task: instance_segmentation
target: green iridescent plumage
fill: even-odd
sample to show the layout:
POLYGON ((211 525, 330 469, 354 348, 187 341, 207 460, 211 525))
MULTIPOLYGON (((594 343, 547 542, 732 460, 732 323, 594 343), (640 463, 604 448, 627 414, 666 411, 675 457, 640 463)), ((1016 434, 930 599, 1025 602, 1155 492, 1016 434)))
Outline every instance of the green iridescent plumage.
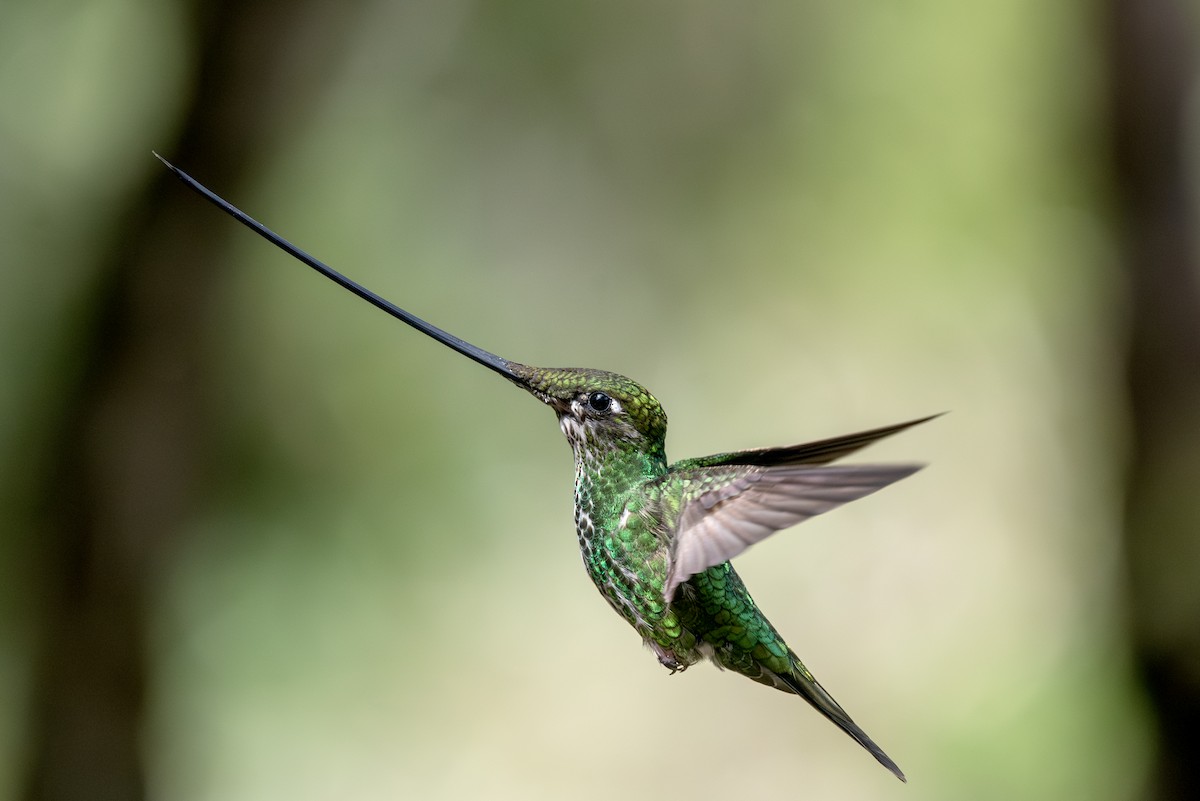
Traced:
POLYGON ((665 449, 667 418, 656 398, 636 382, 614 373, 588 369, 531 367, 506 360, 438 329, 350 280, 277 235, 163 160, 182 181, 234 218, 317 271, 386 312, 529 391, 554 410, 573 451, 575 464, 575 525, 586 570, 606 601, 633 627, 672 674, 706 658, 718 666, 801 697, 854 738, 902 781, 905 775, 821 687, 758 608, 729 560, 770 534, 875 491, 920 469, 909 465, 827 465, 865 446, 929 418, 801 445, 718 454, 667 464, 665 449))

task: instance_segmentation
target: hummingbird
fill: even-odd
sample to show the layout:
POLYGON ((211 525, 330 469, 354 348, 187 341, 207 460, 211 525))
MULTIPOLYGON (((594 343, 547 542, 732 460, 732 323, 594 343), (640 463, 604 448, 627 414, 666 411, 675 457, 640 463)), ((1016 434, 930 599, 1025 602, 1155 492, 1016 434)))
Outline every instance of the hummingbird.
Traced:
POLYGON ((817 681, 755 603, 730 561, 754 544, 779 531, 874 492, 919 470, 922 464, 838 465, 830 464, 881 439, 932 419, 935 415, 857 433, 796 445, 722 453, 669 463, 664 449, 668 418, 658 400, 645 387, 622 375, 597 369, 535 367, 505 359, 458 338, 391 303, 290 243, 154 153, 180 180, 237 221, 334 282, 396 318, 512 382, 552 409, 574 456, 574 522, 585 569, 606 602, 631 625, 663 666, 674 675, 707 658, 716 666, 803 699, 852 738, 903 782, 905 774, 817 681))

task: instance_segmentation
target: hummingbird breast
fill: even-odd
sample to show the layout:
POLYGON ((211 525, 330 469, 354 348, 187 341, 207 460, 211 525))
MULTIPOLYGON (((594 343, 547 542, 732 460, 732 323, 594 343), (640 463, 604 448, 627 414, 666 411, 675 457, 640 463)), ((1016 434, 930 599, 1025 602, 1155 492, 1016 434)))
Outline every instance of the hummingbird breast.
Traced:
POLYGON ((696 647, 695 637, 685 629, 663 593, 669 568, 669 542, 652 482, 644 478, 638 481, 602 468, 590 459, 578 459, 575 492, 575 523, 582 559, 590 578, 610 606, 628 622, 659 655, 671 654, 680 665, 692 664, 702 658, 696 647))

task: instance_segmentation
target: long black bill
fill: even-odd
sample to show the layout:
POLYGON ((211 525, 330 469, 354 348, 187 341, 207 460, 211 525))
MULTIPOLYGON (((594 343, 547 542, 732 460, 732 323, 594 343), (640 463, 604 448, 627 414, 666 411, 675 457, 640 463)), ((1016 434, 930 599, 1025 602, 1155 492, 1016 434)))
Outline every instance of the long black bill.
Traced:
POLYGON ((484 366, 525 387, 526 383, 513 370, 514 363, 471 344, 415 316, 345 276, 286 240, 217 195, 183 171, 176 167, 156 152, 152 153, 185 184, 229 215, 262 237, 334 282, 392 316, 484 366))

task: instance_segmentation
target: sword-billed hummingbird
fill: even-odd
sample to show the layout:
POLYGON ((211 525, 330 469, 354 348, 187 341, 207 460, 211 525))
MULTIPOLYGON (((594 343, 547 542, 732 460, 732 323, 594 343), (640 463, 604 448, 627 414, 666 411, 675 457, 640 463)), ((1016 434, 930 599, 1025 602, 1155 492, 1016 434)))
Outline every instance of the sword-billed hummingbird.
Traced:
POLYGON ((833 465, 828 464, 878 440, 928 420, 932 417, 798 445, 717 454, 668 464, 665 452, 667 418, 658 401, 643 387, 622 375, 594 369, 533 367, 501 358, 427 323, 349 279, 288 242, 155 154, 186 185, 259 235, 373 305, 513 382, 553 409, 575 456, 575 528, 587 572, 606 601, 628 621, 672 675, 706 658, 718 666, 802 698, 853 738, 903 782, 904 774, 815 679, 758 608, 729 560, 773 533, 871 493, 916 472, 921 465, 833 465))

